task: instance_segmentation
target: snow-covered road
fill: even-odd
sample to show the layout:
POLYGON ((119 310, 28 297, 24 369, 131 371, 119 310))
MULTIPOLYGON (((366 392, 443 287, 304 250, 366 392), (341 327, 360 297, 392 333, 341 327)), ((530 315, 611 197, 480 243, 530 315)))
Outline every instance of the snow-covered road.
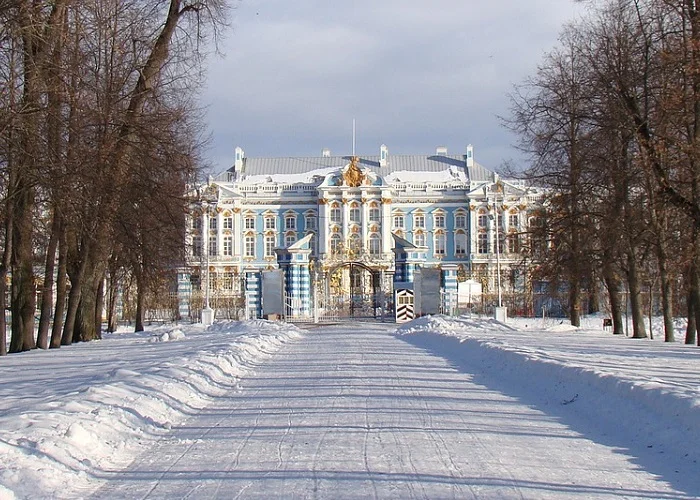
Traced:
POLYGON ((594 442, 563 424, 558 419, 489 387, 482 375, 477 385, 465 367, 458 369, 448 361, 390 334, 396 325, 356 324, 314 329, 307 336, 287 344, 258 367, 251 376, 242 380, 240 389, 224 395, 177 427, 125 471, 106 471, 107 483, 94 494, 98 498, 592 498, 676 498, 683 497, 658 477, 641 470, 623 451, 594 442))

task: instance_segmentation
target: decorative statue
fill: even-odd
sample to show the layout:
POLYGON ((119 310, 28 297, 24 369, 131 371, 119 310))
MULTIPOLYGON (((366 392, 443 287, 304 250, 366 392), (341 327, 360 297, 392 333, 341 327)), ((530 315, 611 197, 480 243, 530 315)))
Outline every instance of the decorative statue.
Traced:
POLYGON ((346 185, 350 187, 357 187, 361 186, 365 178, 365 176, 360 169, 357 164, 359 159, 355 155, 352 159, 350 164, 345 172, 344 171, 343 178, 346 185))

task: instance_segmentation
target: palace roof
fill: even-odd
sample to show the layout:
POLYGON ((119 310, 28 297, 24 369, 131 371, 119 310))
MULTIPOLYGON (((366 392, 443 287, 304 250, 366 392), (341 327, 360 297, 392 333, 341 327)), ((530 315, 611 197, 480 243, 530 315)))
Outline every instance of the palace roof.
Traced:
MULTIPOLYGON (((476 162, 471 167, 467 167, 464 155, 391 155, 385 167, 380 167, 380 156, 358 156, 358 165, 362 170, 367 169, 391 181, 415 182, 424 182, 430 180, 430 174, 434 173, 437 180, 442 180, 446 174, 455 177, 466 177, 461 180, 475 182, 486 182, 494 180, 494 174, 476 162)), ((353 156, 314 156, 311 157, 243 158, 243 168, 237 173, 238 180, 253 182, 262 182, 265 178, 269 182, 309 182, 311 177, 324 175, 345 167, 351 162, 353 156)), ((231 168, 228 172, 234 173, 236 168, 231 168)))

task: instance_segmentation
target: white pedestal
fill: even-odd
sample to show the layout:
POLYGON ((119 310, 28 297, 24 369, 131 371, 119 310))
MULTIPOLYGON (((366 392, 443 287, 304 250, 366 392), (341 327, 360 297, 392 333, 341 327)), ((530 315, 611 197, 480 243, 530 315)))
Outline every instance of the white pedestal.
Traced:
POLYGON ((507 322, 507 307, 496 307, 495 310, 495 316, 494 316, 496 320, 503 323, 507 322))
POLYGON ((210 307, 206 307, 202 309, 201 316, 201 321, 203 325, 207 327, 212 325, 214 320, 214 315, 215 311, 211 308, 210 307))

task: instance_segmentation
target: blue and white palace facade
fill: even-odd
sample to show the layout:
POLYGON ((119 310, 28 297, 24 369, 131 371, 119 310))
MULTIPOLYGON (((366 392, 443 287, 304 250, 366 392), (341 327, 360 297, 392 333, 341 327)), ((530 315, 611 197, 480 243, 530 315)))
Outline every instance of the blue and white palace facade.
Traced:
MULTIPOLYGON (((409 290, 422 269, 439 269, 442 308, 456 308, 458 283, 468 281, 479 285, 480 301, 490 301, 519 287, 528 287, 523 256, 529 226, 533 224, 542 200, 542 192, 518 180, 505 180, 476 162, 472 145, 461 154, 449 155, 444 147, 426 155, 391 155, 384 144, 375 156, 335 156, 325 149, 318 157, 250 158, 236 147, 234 166, 195 189, 186 235, 187 264, 178 277, 180 297, 198 295, 222 316, 242 307, 247 317, 264 314, 263 287, 266 272, 277 271, 283 282, 287 318, 313 317, 329 313, 344 315, 379 314, 395 315, 401 301, 396 292, 409 290)), ((195 316, 193 301, 181 301, 181 315, 195 316)))

